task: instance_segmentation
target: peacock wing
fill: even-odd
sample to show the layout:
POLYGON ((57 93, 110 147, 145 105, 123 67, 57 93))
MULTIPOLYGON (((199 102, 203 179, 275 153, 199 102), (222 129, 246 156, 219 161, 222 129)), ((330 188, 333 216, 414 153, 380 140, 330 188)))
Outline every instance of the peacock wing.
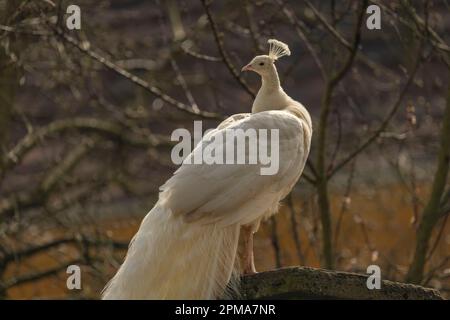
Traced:
MULTIPOLYGON (((254 114, 242 116, 237 119, 226 120, 200 142, 170 179, 161 187, 160 199, 161 203, 169 208, 173 215, 184 217, 185 221, 203 224, 214 223, 219 223, 224 226, 255 220, 269 207, 280 200, 286 194, 286 188, 291 188, 301 174, 308 152, 305 147, 303 137, 304 133, 303 128, 304 124, 296 117, 285 111, 267 111, 254 114), (203 163, 193 164, 192 160, 198 157, 211 147, 220 154, 231 147, 236 147, 236 140, 226 139, 227 129, 245 131, 249 129, 255 129, 278 130, 279 137, 278 142, 279 153, 278 170, 272 174, 261 175, 262 170, 268 166, 260 163, 254 164, 248 164, 249 157, 254 156, 257 149, 247 145, 245 153, 246 164, 229 164, 203 163)), ((258 135, 258 145, 262 146, 266 140, 268 149, 274 151, 276 147, 268 133, 268 139, 262 139, 258 135)))

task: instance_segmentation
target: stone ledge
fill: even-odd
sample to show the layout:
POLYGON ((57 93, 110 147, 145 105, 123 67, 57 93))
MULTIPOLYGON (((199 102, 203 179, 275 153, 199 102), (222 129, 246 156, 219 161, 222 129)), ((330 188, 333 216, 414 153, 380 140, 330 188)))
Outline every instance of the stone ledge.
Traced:
POLYGON ((362 300, 366 299, 375 300, 442 300, 443 298, 437 290, 420 286, 390 281, 386 280, 382 280, 381 289, 377 290, 369 290, 366 285, 367 275, 345 272, 332 271, 328 270, 305 267, 288 267, 260 273, 243 277, 241 287, 242 298, 247 299, 339 299, 362 300))

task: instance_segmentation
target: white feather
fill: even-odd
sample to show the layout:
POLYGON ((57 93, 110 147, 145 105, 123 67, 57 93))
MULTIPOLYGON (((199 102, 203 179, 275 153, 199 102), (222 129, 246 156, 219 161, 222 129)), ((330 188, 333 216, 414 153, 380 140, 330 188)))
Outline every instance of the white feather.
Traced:
POLYGON ((239 230, 237 226, 232 226, 228 228, 219 228, 213 225, 206 226, 188 225, 178 218, 174 218, 168 209, 157 203, 144 219, 137 233, 133 239, 124 262, 115 276, 106 286, 103 293, 103 299, 210 299, 222 295, 232 275, 233 265, 228 262, 234 261, 238 242, 239 230))

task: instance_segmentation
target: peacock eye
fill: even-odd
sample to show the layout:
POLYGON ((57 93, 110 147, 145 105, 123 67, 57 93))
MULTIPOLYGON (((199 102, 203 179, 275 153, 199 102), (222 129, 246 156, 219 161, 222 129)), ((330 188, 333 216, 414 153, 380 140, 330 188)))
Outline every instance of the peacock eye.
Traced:
POLYGON ((264 62, 259 63, 260 66, 263 66, 264 64, 264 62))

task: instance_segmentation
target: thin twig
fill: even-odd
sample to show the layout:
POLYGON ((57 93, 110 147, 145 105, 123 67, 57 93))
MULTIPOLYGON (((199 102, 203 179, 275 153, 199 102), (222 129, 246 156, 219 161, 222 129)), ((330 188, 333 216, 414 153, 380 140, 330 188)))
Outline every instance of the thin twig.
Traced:
POLYGON ((216 23, 211 13, 209 5, 209 1, 205 0, 201 0, 203 6, 212 30, 214 37, 216 43, 220 54, 227 68, 231 74, 245 91, 253 98, 255 98, 255 94, 250 88, 245 81, 241 78, 239 73, 233 65, 224 47, 222 37, 219 33, 216 23))
POLYGON ((219 62, 224 60, 220 57, 216 57, 199 53, 192 50, 187 44, 188 43, 187 40, 181 44, 180 47, 184 53, 185 53, 195 58, 202 60, 213 62, 219 62))

